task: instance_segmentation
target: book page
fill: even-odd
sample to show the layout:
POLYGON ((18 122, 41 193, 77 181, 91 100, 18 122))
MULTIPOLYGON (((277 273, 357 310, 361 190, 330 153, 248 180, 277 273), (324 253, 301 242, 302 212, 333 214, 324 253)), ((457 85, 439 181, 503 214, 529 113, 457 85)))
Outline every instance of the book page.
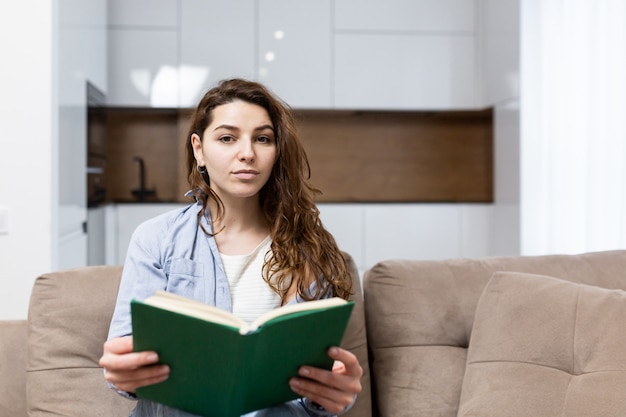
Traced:
POLYGON ((287 305, 265 313, 260 316, 251 323, 249 331, 255 330, 266 322, 275 318, 290 314, 295 312, 299 312, 326 308, 341 305, 347 303, 347 301, 338 297, 331 297, 333 298, 322 299, 287 305))
POLYGON ((144 300, 143 303, 147 304, 167 310, 183 314, 204 320, 237 328, 238 329, 247 328, 247 324, 242 320, 231 313, 220 308, 181 296, 163 291, 157 291, 154 295, 144 300))

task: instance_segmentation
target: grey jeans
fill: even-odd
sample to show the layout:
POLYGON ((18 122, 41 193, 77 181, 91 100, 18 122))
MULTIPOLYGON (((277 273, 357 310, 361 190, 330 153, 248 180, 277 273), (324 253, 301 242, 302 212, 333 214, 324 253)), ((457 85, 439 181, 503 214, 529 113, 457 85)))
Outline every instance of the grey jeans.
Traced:
MULTIPOLYGON (((150 401, 139 401, 135 410, 131 413, 129 417, 198 417, 198 416, 179 410, 175 409, 150 401)), ((249 413, 240 417, 310 417, 310 415, 300 401, 294 401, 277 406, 249 413)))

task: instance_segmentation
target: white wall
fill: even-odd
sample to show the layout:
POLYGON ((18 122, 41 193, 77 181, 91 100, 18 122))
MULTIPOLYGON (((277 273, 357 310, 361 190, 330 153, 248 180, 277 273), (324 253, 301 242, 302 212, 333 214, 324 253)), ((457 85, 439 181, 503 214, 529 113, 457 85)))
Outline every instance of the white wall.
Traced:
POLYGON ((53 163, 57 141, 57 114, 54 67, 56 30, 55 25, 55 1, 43 0, 5 1, 0 3, 0 51, 2 58, 0 69, 0 187, 0 206, 8 210, 8 233, 0 235, 0 319, 17 319, 26 317, 29 297, 33 281, 38 275, 51 269, 54 253, 52 241, 55 213, 54 189, 56 168, 53 163))

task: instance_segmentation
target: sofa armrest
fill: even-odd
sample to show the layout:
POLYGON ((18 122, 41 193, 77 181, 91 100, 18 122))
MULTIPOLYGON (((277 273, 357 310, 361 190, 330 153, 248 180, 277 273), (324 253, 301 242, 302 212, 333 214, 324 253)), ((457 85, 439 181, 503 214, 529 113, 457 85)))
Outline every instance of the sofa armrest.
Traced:
POLYGON ((29 417, 63 416, 68 417, 95 417, 128 416, 136 402, 124 398, 108 388, 101 368, 98 363, 107 334, 117 295, 122 268, 118 266, 92 266, 44 274, 37 278, 31 294, 28 317, 28 353, 26 379, 29 417))
POLYGON ((27 417, 26 392, 26 372, 27 350, 27 320, 4 320, 0 322, 0 416, 27 417))
POLYGON ((342 341, 342 347, 350 351, 357 356, 359 362, 363 369, 363 374, 361 380, 362 390, 352 408, 342 416, 345 417, 372 417, 371 385, 366 331, 364 306, 361 283, 359 273, 356 265, 352 257, 348 254, 344 252, 348 270, 352 276, 353 282, 353 294, 351 298, 355 303, 352 314, 342 341))

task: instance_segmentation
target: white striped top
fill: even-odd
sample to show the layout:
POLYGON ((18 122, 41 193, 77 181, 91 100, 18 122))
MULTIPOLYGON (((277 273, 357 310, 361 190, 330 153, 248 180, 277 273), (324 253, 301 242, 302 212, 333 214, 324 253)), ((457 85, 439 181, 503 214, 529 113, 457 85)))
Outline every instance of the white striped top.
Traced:
POLYGON ((269 235, 248 255, 227 255, 220 253, 225 272, 229 282, 233 309, 233 313, 238 317, 249 323, 265 312, 278 308, 281 304, 280 296, 272 290, 262 277, 262 268, 266 254, 270 249, 271 239, 269 235))

